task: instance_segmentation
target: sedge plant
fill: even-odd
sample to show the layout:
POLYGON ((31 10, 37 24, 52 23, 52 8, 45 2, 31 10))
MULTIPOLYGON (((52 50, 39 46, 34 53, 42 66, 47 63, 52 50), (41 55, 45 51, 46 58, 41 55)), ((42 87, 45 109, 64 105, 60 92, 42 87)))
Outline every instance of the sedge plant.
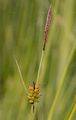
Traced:
MULTIPOLYGON (((2 2, 0 2, 0 17, 1 15, 0 24, 0 36, 1 34, 0 47, 1 49, 0 54, 2 61, 0 58, 0 75, 2 75, 7 79, 5 83, 5 88, 6 92, 3 100, 0 104, 0 120, 75 120, 76 118, 76 62, 76 33, 75 35, 76 29, 76 0, 45 0, 44 2, 41 0, 32 1, 28 0, 19 0, 15 1, 9 0, 5 2, 5 0, 2 2), (11 56, 12 50, 14 54, 14 58, 13 60, 7 55, 11 56), (13 70, 14 72, 12 75, 7 78, 7 73, 11 74, 13 70), (12 61, 16 67, 16 70, 10 67, 13 66, 12 61), (51 3, 52 7, 47 10, 50 3, 51 3), (20 56, 21 63, 20 62, 16 55, 20 56), (10 69, 8 72, 8 65, 10 69), (16 80, 20 78, 21 81, 16 80), (44 23, 45 19, 47 24, 44 23), (48 15, 46 14, 48 10, 48 15), (48 17, 46 21, 46 16, 48 17), (35 80, 32 82, 30 81, 35 80), (8 61, 9 58, 9 63, 8 61)), ((1 90, 4 83, 5 82, 0 79, 1 86, 0 89, 1 90)))
POLYGON ((33 105, 33 112, 34 110, 34 106, 35 102, 39 102, 40 94, 40 90, 38 86, 38 83, 41 69, 42 65, 45 52, 47 40, 48 38, 48 34, 51 21, 52 17, 52 10, 50 6, 49 8, 47 18, 44 31, 44 38, 42 52, 39 66, 37 77, 36 84, 33 80, 33 85, 29 86, 28 90, 28 94, 27 91, 27 89, 24 82, 20 68, 17 60, 15 56, 14 59, 14 60, 18 69, 21 81, 22 84, 26 94, 27 94, 28 99, 29 103, 33 105))

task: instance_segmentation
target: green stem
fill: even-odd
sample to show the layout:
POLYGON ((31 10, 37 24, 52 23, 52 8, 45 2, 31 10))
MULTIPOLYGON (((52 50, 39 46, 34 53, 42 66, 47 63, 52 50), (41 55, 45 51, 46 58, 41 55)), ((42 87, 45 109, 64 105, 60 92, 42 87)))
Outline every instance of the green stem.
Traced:
POLYGON ((38 83, 41 70, 43 60, 44 54, 44 50, 42 50, 42 52, 40 62, 38 72, 37 76, 37 80, 36 83, 38 83))
POLYGON ((24 82, 20 68, 17 60, 15 56, 14 58, 15 62, 17 66, 20 77, 21 82, 26 93, 27 93, 27 89, 24 82))

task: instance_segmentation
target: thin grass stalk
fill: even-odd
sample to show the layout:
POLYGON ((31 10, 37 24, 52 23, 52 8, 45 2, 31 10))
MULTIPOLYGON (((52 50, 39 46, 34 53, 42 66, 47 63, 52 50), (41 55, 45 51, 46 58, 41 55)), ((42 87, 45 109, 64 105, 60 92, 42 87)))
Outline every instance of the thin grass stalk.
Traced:
POLYGON ((37 82, 38 84, 39 78, 39 77, 41 70, 43 59, 44 55, 44 51, 42 50, 41 58, 38 71, 37 78, 36 84, 37 82))
POLYGON ((72 112, 71 112, 69 117, 68 120, 72 120, 73 116, 76 112, 76 104, 75 104, 72 110, 72 112))
POLYGON ((21 82, 26 93, 27 93, 27 89, 25 85, 21 71, 17 60, 15 56, 14 59, 14 60, 18 69, 18 70, 20 77, 21 82))
MULTIPOLYGON (((45 26, 44 31, 44 39, 42 49, 41 57, 39 65, 37 77, 36 84, 38 84, 41 70, 42 65, 45 52, 47 40, 48 40, 48 33, 50 26, 51 23, 52 11, 50 6, 48 12, 45 26)), ((35 117, 35 115, 37 111, 37 106, 34 113, 33 120, 35 117)))
POLYGON ((69 111, 68 111, 64 120, 67 120, 71 113, 75 104, 75 100, 74 100, 69 108, 69 111))
POLYGON ((60 82, 56 95, 51 108, 48 116, 48 120, 52 120, 53 115, 54 113, 55 107, 61 92, 65 78, 66 75, 70 64, 74 54, 74 52, 76 48, 76 43, 75 43, 72 49, 67 62, 67 65, 66 65, 62 76, 60 82))
POLYGON ((46 43, 48 39, 48 34, 51 22, 52 18, 51 20, 52 16, 52 11, 51 7, 49 7, 46 21, 44 31, 44 38, 42 51, 41 58, 38 71, 37 78, 37 82, 36 80, 37 84, 39 80, 39 77, 41 70, 43 59, 45 51, 46 45, 46 43))

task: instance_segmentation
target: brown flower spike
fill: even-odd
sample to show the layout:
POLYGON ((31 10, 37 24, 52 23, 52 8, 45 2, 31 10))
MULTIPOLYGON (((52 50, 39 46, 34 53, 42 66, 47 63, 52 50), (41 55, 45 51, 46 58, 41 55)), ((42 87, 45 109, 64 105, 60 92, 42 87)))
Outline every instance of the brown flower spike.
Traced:
POLYGON ((43 46, 43 50, 45 50, 46 42, 48 37, 48 33, 51 22, 52 16, 52 11, 51 6, 48 11, 47 18, 44 31, 44 41, 43 46))

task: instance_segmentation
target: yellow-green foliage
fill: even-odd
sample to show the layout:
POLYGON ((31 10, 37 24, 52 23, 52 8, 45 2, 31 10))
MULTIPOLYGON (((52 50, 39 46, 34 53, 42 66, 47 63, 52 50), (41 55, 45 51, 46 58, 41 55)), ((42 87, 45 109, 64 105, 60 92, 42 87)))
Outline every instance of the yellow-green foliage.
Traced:
POLYGON ((76 120, 76 0, 0 0, 0 120, 76 120), (42 52, 42 48, 44 37, 44 28, 48 9, 50 5, 51 5, 53 12, 52 24, 51 24, 47 43, 45 52, 42 59, 40 69, 38 74, 38 71, 42 52), (33 113, 32 106, 28 100, 27 94, 29 86, 34 82, 32 81, 36 82, 36 79, 40 88, 40 92, 41 96, 39 96, 39 102, 35 104, 35 109, 33 113), (13 58, 16 57, 16 59, 13 58))

